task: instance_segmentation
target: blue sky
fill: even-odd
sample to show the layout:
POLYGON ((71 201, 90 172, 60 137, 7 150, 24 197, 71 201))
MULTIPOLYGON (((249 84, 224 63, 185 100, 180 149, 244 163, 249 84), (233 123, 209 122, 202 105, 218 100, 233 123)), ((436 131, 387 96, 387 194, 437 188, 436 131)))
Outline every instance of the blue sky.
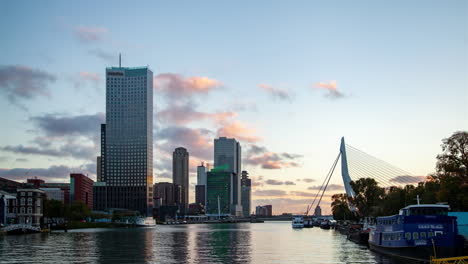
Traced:
MULTIPOLYGON (((174 84, 186 85, 186 91, 174 95, 160 87, 155 89, 155 181, 168 181, 170 148, 181 145, 188 148, 194 165, 201 160, 209 160, 210 142, 223 131, 242 139, 243 155, 248 160, 244 165, 256 182, 254 198, 256 204, 273 203, 278 213, 289 208, 301 211, 314 191, 307 188, 320 184, 337 154, 341 135, 350 144, 416 175, 426 175, 433 172, 442 139, 459 130, 467 130, 468 74, 468 3, 464 1, 300 1, 240 1, 232 2, 206 1, 181 2, 171 1, 98 1, 67 2, 63 1, 1 1, 0 8, 1 59, 0 64, 0 100, 1 110, 0 165, 2 177, 21 179, 32 174, 58 181, 66 177, 67 170, 93 172, 93 158, 99 149, 93 140, 100 130, 91 128, 102 119, 105 108, 104 71, 107 66, 117 65, 119 51, 123 58, 123 66, 150 66, 158 81, 164 80, 161 74, 173 77, 174 84), (63 127, 75 121, 84 123, 75 133, 59 134, 70 128, 63 127), (28 90, 11 90, 22 82, 17 78, 30 80, 28 90), (77 153, 63 157, 68 145, 77 153), (264 147, 263 152, 251 152, 252 146, 264 147), (158 113, 162 111, 171 114, 161 121, 158 113), (186 114, 176 112, 175 106, 191 112, 186 114), (183 116, 194 117, 189 121, 180 121, 183 116), (297 181, 304 178, 315 179, 315 182, 297 181), (293 158, 286 158, 282 153, 295 154, 293 158), (36 153, 41 148, 49 152, 36 153), (276 169, 266 168, 273 163, 276 169), (284 185, 291 180, 295 185, 284 185)), ((331 181, 341 185, 339 173, 331 181)))

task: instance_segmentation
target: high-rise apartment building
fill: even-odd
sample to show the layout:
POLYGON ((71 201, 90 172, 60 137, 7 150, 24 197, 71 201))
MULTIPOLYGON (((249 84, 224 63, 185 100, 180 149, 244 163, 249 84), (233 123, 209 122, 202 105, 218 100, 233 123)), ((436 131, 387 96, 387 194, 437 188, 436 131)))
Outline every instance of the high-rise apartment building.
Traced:
POLYGON ((153 186, 153 72, 147 67, 128 68, 124 67, 108 67, 106 71, 106 124, 100 128, 105 131, 101 139, 104 145, 104 152, 101 156, 101 161, 104 165, 101 172, 103 181, 105 181, 106 201, 106 208, 122 208, 140 211, 144 216, 152 213, 153 196, 152 192, 153 186))
POLYGON ((182 190, 182 199, 180 207, 181 213, 184 215, 189 204, 189 154, 186 149, 182 147, 177 147, 173 153, 173 183, 180 185, 182 190))
POLYGON ((214 140, 214 166, 225 171, 234 173, 234 178, 231 185, 233 197, 232 198, 233 210, 232 214, 237 215, 242 214, 241 197, 240 179, 241 165, 241 147, 238 141, 234 139, 223 137, 214 140))
POLYGON ((241 184, 241 202, 243 214, 244 218, 250 216, 251 204, 251 179, 248 178, 248 172, 246 171, 242 171, 241 184))

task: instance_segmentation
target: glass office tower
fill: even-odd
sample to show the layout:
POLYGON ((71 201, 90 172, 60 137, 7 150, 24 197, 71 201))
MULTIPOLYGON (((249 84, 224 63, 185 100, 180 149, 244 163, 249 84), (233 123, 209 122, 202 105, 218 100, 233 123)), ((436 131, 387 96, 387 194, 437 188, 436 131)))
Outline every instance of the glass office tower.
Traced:
POLYGON ((153 182, 153 72, 147 67, 138 67, 134 68, 122 67, 108 67, 106 71, 106 114, 105 137, 105 167, 102 171, 107 187, 107 208, 122 208, 139 211, 144 215, 148 215, 152 212, 153 196, 152 192, 153 182))

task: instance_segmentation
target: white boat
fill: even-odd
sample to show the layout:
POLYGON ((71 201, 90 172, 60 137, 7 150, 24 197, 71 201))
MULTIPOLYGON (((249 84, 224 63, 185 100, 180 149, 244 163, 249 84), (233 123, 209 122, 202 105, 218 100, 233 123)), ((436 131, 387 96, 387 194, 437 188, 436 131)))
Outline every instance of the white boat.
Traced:
POLYGON ((137 225, 135 226, 148 227, 155 226, 156 224, 155 220, 151 217, 141 217, 137 218, 135 224, 137 225))
POLYGON ((293 216, 292 223, 292 227, 295 228, 303 228, 304 226, 304 220, 303 216, 299 216, 300 215, 296 216, 293 216))

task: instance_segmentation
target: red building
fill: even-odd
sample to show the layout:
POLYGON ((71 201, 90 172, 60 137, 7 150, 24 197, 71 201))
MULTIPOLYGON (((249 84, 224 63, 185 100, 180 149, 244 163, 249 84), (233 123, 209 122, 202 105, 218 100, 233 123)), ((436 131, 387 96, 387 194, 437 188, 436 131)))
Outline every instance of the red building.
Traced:
POLYGON ((72 173, 70 176, 70 202, 72 203, 76 201, 81 201, 88 206, 89 209, 93 209, 93 180, 82 174, 72 173))

